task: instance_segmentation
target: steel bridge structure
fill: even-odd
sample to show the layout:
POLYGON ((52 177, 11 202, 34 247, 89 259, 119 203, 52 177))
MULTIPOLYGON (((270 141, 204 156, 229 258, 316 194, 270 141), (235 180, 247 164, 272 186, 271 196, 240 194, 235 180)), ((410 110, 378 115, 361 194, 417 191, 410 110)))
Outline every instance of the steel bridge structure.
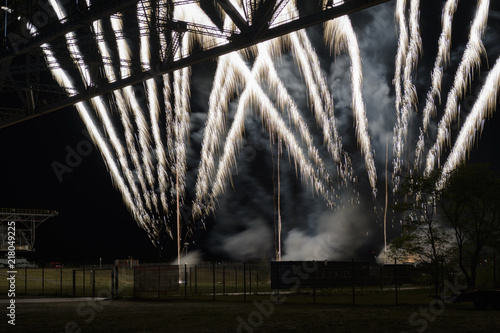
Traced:
POLYGON ((21 209, 7 208, 0 208, 0 252, 4 252, 8 251, 10 243, 14 245, 16 251, 35 251, 35 229, 48 219, 57 216, 58 212, 54 210, 21 209))
MULTIPOLYGON (((129 67, 131 75, 109 83, 100 76, 92 86, 62 87, 52 78, 50 71, 55 66, 73 72, 78 61, 84 61, 88 64, 113 62, 113 59, 105 59, 90 48, 98 41, 117 37, 113 31, 96 34, 92 29, 92 22, 121 13, 137 13, 138 0, 61 0, 66 13, 65 17, 59 18, 47 0, 1 0, 0 21, 0 128, 4 127, 85 101, 146 80, 232 52, 246 48, 271 39, 385 2, 390 0, 350 0, 298 1, 296 13, 286 13, 282 11, 290 0, 241 0, 242 6, 238 8, 232 0, 146 0, 141 3, 152 11, 166 13, 162 16, 135 16, 136 23, 142 21, 158 36, 164 35, 168 43, 166 49, 158 43, 156 53, 161 55, 155 65, 147 69, 139 62, 118 60, 121 66, 129 67), (46 45, 61 53, 68 52, 65 36, 73 32, 78 38, 74 41, 83 49, 88 48, 82 59, 62 60, 53 65, 44 55, 42 49, 46 45), (209 25, 175 19, 172 14, 176 7, 197 3, 213 24, 209 25), (198 46, 195 52, 180 55, 176 51, 183 35, 187 32, 215 37, 216 43, 198 46), (227 29, 226 19, 232 20, 231 28, 227 29)), ((140 34, 135 23, 135 32, 127 24, 123 28, 123 35, 140 34)))

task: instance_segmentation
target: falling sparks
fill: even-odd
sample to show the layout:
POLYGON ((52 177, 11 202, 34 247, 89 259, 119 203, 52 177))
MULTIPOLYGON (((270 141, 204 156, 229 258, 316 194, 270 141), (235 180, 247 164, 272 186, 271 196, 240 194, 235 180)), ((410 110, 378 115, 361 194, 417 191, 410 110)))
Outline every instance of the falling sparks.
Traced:
POLYGON ((397 119, 394 131, 394 170, 393 174, 395 185, 395 189, 397 189, 399 180, 399 174, 402 167, 402 163, 404 151, 405 140, 404 138, 408 132, 408 124, 410 111, 415 108, 418 98, 416 90, 412 78, 413 71, 416 67, 419 55, 421 53, 422 45, 419 30, 419 0, 410 0, 409 20, 408 27, 409 25, 410 38, 408 42, 403 8, 407 5, 405 0, 398 0, 397 7, 397 19, 400 29, 400 40, 396 62, 396 75, 395 82, 397 95, 396 100, 397 119), (401 68, 403 77, 401 79, 401 68), (400 86, 402 81, 403 89, 400 86), (403 59, 405 60, 403 67, 403 59))
POLYGON ((371 145, 370 137, 368 131, 368 124, 365 107, 362 95, 362 85, 363 79, 361 61, 361 57, 359 53, 359 49, 356 37, 350 21, 347 15, 334 20, 328 21, 325 27, 325 37, 331 48, 333 48, 338 52, 343 49, 347 48, 351 61, 352 106, 358 143, 364 156, 369 179, 374 197, 376 194, 376 181, 377 175, 371 145))
POLYGON ((417 145, 415 155, 414 169, 418 169, 424 147, 425 136, 428 135, 428 127, 431 116, 436 116, 436 109, 435 100, 437 96, 441 102, 441 87, 444 69, 449 59, 450 55, 453 17, 456 11, 458 0, 448 0, 443 10, 442 21, 442 31, 438 43, 438 53, 436 57, 434 67, 432 73, 432 84, 427 94, 426 103, 423 112, 423 122, 421 131, 417 145))
MULTIPOLYGON (((200 220, 216 211, 217 201, 224 195, 237 163, 245 134, 245 125, 251 112, 261 119, 263 130, 268 133, 271 144, 282 144, 301 181, 315 195, 322 197, 328 207, 335 207, 338 202, 337 192, 341 184, 347 187, 355 185, 357 177, 350 158, 338 133, 333 98, 321 69, 319 59, 304 29, 257 45, 251 48, 219 57, 210 95, 194 189, 193 216, 200 220), (285 54, 291 55, 302 75, 306 96, 317 128, 312 127, 278 74, 274 61, 285 54), (314 138, 318 128, 328 153, 324 155, 314 138), (252 65, 248 65, 243 56, 252 57, 252 65), (232 100, 236 106, 230 116, 232 100), (329 154, 333 163, 323 156, 329 154)), ((185 203, 188 190, 188 159, 191 118, 191 68, 187 67, 171 73, 114 91, 107 96, 95 97, 75 105, 93 140, 100 150, 114 184, 121 194, 126 207, 156 245, 160 244, 163 232, 180 242, 179 206, 185 203), (177 219, 177 236, 173 232, 173 214, 177 219)), ((96 47, 92 52, 100 58, 100 78, 87 63, 87 55, 79 45, 79 31, 70 32, 63 37, 66 48, 64 54, 75 65, 72 71, 63 70, 59 64, 61 57, 49 43, 40 46, 54 78, 72 96, 90 87, 97 87, 101 78, 110 83, 130 77, 138 70, 149 71, 168 62, 169 49, 173 58, 193 53, 199 45, 220 45, 228 40, 208 34, 197 34, 188 31, 178 35, 164 28, 164 17, 216 28, 196 1, 180 5, 164 1, 155 9, 149 1, 138 1, 135 12, 120 12, 93 22, 88 28, 93 34, 96 47), (125 33, 124 26, 134 23, 135 35, 125 33)), ((420 162, 428 148, 424 174, 428 174, 440 163, 446 142, 451 145, 450 126, 457 118, 460 103, 480 66, 486 51, 482 41, 488 17, 489 0, 478 0, 466 47, 447 96, 444 113, 439 122, 436 140, 429 149, 423 142, 429 134, 430 117, 437 117, 436 99, 441 103, 443 75, 450 58, 452 26, 459 0, 448 0, 444 6, 437 54, 423 112, 420 133, 414 152, 414 169, 418 170, 420 162)), ((411 112, 417 110, 419 99, 414 76, 422 49, 420 30, 420 0, 397 0, 395 18, 399 36, 394 68, 395 120, 393 138, 393 187, 397 188, 406 153, 411 143, 407 137, 411 112)), ((364 103, 362 61, 357 37, 349 18, 344 16, 327 22, 324 28, 324 38, 327 46, 337 55, 345 51, 350 60, 350 84, 352 95, 353 126, 373 196, 377 194, 377 173, 367 114, 371 108, 364 103)), ((495 111, 500 83, 500 58, 489 73, 470 114, 461 128, 442 169, 440 187, 450 172, 464 161, 486 120, 495 111)), ((65 7, 58 0, 48 0, 61 23, 66 19, 65 7)), ((288 2, 282 12, 284 16, 292 16, 298 12, 293 2, 288 2)), ((250 11, 250 2, 232 3, 242 15, 250 11)), ((238 28, 225 16, 224 29, 233 32, 238 28)), ((38 33, 36 27, 28 22, 26 27, 33 36, 38 33)))
POLYGON ((468 116, 456 140, 453 148, 443 168, 441 176, 437 187, 442 187, 451 171, 458 167, 462 163, 466 160, 467 154, 472 148, 475 140, 479 137, 482 131, 485 121, 492 116, 493 112, 496 110, 500 86, 500 58, 498 58, 493 68, 489 73, 470 114, 468 116))
POLYGON ((481 59, 486 53, 482 40, 486 26, 488 16, 489 0, 479 0, 475 17, 472 24, 468 42, 455 76, 453 87, 449 93, 445 109, 444 115, 438 126, 438 135, 435 143, 428 153, 426 164, 425 174, 429 174, 434 167, 437 159, 439 165, 439 157, 441 156, 443 147, 446 141, 450 142, 450 127, 452 122, 457 119, 459 101, 465 93, 468 86, 471 82, 474 72, 480 67, 481 59))

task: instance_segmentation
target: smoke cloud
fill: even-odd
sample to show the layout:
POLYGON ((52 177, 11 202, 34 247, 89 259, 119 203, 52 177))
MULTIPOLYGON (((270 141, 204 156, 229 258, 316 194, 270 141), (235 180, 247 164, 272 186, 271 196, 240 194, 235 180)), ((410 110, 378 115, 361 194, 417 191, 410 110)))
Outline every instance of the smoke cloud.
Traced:
POLYGON ((299 228, 294 228, 288 232, 284 244, 284 250, 283 260, 333 260, 350 259, 357 256, 357 248, 369 239, 369 231, 373 226, 368 215, 359 212, 359 208, 349 207, 344 209, 336 211, 324 211, 317 220, 311 221, 310 232, 299 228))

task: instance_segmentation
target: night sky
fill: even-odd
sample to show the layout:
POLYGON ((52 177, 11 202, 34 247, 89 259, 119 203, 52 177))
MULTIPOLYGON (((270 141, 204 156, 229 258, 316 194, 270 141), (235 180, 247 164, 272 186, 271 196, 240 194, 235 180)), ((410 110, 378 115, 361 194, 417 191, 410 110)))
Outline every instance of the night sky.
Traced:
MULTIPOLYGON (((143 261, 172 260, 176 255, 173 241, 167 245, 173 251, 166 257, 158 258, 158 252, 150 242, 146 233, 138 227, 122 202, 121 195, 113 188, 109 174, 98 150, 90 141, 85 127, 74 108, 62 110, 0 130, 0 207, 9 208, 55 209, 60 215, 48 220, 37 229, 36 255, 33 259, 39 262, 61 261, 67 264, 97 264, 101 257, 106 264, 115 259, 132 256, 143 261), (69 157, 75 151, 80 157, 69 157), (61 165, 67 165, 69 169, 61 170, 61 165), (54 168, 59 168, 59 176, 54 168)), ((228 253, 234 253, 233 259, 242 260, 258 257, 263 253, 252 253, 251 248, 262 245, 250 242, 258 238, 265 239, 272 238, 273 203, 272 166, 270 162, 268 137, 259 128, 261 119, 253 119, 247 124, 245 146, 260 147, 261 142, 267 142, 267 148, 257 149, 252 161, 244 159, 246 151, 242 152, 243 159, 238 166, 238 176, 233 177, 235 190, 228 186, 228 194, 220 200, 216 217, 208 222, 208 230, 199 230, 194 239, 198 243, 192 247, 202 250, 205 259, 229 258, 228 253), (242 246, 251 250, 240 252, 242 246)), ((392 133, 393 121, 376 110, 388 105, 393 108, 384 112, 394 113, 394 90, 391 83, 396 45, 394 25, 391 21, 387 27, 380 26, 373 34, 359 40, 365 68, 365 87, 378 86, 383 80, 388 88, 383 98, 386 104, 374 99, 367 93, 365 97, 373 144, 378 156, 379 188, 382 188, 382 179, 385 132, 392 133)), ((293 176, 293 167, 284 165, 283 170, 284 189, 290 192, 283 195, 284 222, 289 217, 285 230, 297 238, 304 229, 308 236, 321 228, 311 226, 310 219, 321 219, 325 209, 321 199, 313 199, 293 176), (301 209, 309 205, 311 212, 295 211, 296 204, 301 209)), ((210 90, 210 72, 215 66, 214 61, 193 68, 193 76, 198 88, 193 88, 192 116, 195 122, 191 142, 194 152, 202 130, 207 96, 210 90)), ((435 42, 439 35, 438 11, 424 7, 421 14, 424 45, 424 55, 419 65, 420 96, 425 96, 426 74, 432 67, 435 42)), ((498 150, 500 119, 496 114, 486 125, 481 139, 471 154, 471 161, 491 163, 498 171, 500 166, 498 150)), ((353 137, 352 116, 341 111, 348 108, 348 99, 334 94, 339 112, 340 131, 355 163, 361 160, 353 137)), ((499 5, 492 1, 490 22, 485 41, 491 67, 499 55, 500 15, 499 5)), ((346 256, 363 256, 380 247, 380 220, 367 227, 364 223, 353 227, 371 232, 356 251, 339 251, 346 256)), ((350 16, 358 33, 375 21, 375 13, 380 13, 393 7, 394 2, 350 16)), ((335 62, 322 61, 324 68, 331 84, 348 73, 339 74, 338 69, 346 60, 340 56, 335 62)), ((467 39, 458 33, 454 40, 455 50, 452 54, 451 73, 467 39)), ((466 29, 471 7, 464 5, 457 14, 456 29, 466 29)), ((280 63, 284 81, 292 76, 300 78, 298 73, 288 72, 288 64, 293 64, 293 59, 285 57, 280 63)), ((356 171, 361 183, 366 182, 366 172, 362 163, 356 171)), ((311 40, 318 38, 317 29, 309 29, 311 40)), ((195 173, 196 162, 191 162, 189 174, 195 173)), ((443 86, 443 99, 447 93, 446 82, 443 86)), ((319 51, 324 59, 329 54, 319 51)), ((341 229, 347 234, 354 233, 350 230, 341 229)), ((274 244, 265 253, 273 252, 274 244)))
POLYGON ((67 109, 3 129, 0 133, 2 138, 1 175, 0 182, 2 207, 45 209, 53 209, 58 211, 60 215, 44 222, 36 231, 36 249, 37 259, 43 262, 48 261, 78 262, 83 261, 87 263, 98 262, 100 257, 106 260, 131 256, 147 259, 154 259, 157 253, 146 235, 136 224, 124 206, 119 193, 114 189, 100 154, 86 136, 87 132, 75 109, 67 109), (78 159, 70 160, 72 172, 61 172, 59 180, 53 166, 54 162, 67 165, 68 148, 77 151, 78 147, 88 155, 78 159), (91 151, 85 151, 83 147, 92 147, 91 151))

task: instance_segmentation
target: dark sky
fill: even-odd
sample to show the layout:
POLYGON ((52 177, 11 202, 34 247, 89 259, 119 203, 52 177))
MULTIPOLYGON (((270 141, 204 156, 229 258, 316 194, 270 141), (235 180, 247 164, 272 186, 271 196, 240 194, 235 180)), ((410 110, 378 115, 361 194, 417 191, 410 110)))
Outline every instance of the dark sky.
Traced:
MULTIPOLYGON (((75 109, 69 108, 0 130, 0 207, 52 209, 59 211, 59 216, 48 220, 37 229, 36 260, 40 262, 57 261, 68 263, 98 263, 100 257, 108 264, 115 258, 137 257, 143 261, 156 261, 158 254, 143 230, 139 228, 123 204, 120 194, 113 188, 109 174, 98 150, 89 141, 86 130, 75 109), (69 169, 59 169, 65 164, 69 169)), ((215 223, 209 226, 209 231, 200 231, 196 238, 204 242, 205 253, 224 256, 236 246, 241 247, 243 240, 265 239, 266 225, 272 217, 272 173, 263 174, 256 168, 271 161, 263 147, 251 162, 239 165, 239 176, 235 178, 235 191, 221 199, 215 223)), ((369 11, 351 16, 358 34, 371 22, 376 28, 377 34, 365 34, 360 40, 364 61, 366 87, 376 86, 379 78, 384 80, 387 87, 386 98, 393 105, 394 92, 391 84, 396 42, 390 39, 392 33, 386 33, 374 14, 390 8, 390 3, 378 11, 369 11)), ((313 211, 324 206, 319 198, 314 204, 309 192, 299 189, 301 184, 292 177, 284 177, 284 188, 288 190, 290 202, 283 203, 283 214, 289 217, 287 230, 294 231, 293 236, 304 236, 304 242, 316 240, 299 232, 302 224, 307 231, 307 218, 322 217, 313 211), (304 221, 292 219, 293 215, 304 216, 304 221), (298 207, 305 211, 308 205, 311 212, 297 211, 298 207)), ((471 161, 492 163, 498 170, 500 166, 498 150, 500 119, 496 114, 486 125, 481 139, 471 154, 471 161)), ((373 144, 380 159, 384 135, 374 135, 380 127, 381 133, 392 132, 393 126, 392 120, 378 113, 382 105, 376 105, 370 94, 366 94, 373 144)), ((498 15, 492 15, 486 43, 491 66, 499 55, 497 35, 500 25, 498 15)), ((248 124, 246 144, 257 148, 260 141, 269 141, 264 132, 259 132, 260 118, 248 124), (252 134, 257 134, 260 138, 252 139, 252 134)), ((194 97, 201 97, 192 103, 193 119, 203 120, 203 100, 211 88, 209 84, 198 91, 193 91, 194 97)), ((355 160, 361 158, 356 146, 352 126, 339 127, 355 160)), ((421 13, 423 40, 437 40, 438 34, 430 30, 432 18, 439 17, 421 13)), ((418 66, 421 73, 429 70, 433 63, 433 43, 425 42, 424 56, 418 66)), ((470 8, 464 5, 457 15, 456 29, 466 27, 470 17, 470 8)), ((339 112, 349 107, 349 99, 334 94, 339 112)), ((325 70, 330 79, 342 76, 326 63, 325 70)), ((339 124, 352 124, 352 118, 347 111, 345 116, 340 113, 339 124)), ((280 66, 284 74, 293 60, 285 58, 280 66)), ((362 163, 357 171, 361 181, 367 177, 362 163)), ((460 33, 454 40, 458 50, 465 39, 460 33)), ((380 226, 366 228, 375 232, 379 242, 380 226)), ((388 21, 387 29, 394 29, 393 21, 388 21)), ((340 56, 337 60, 338 67, 345 62, 340 56)), ((419 72, 421 82, 428 79, 419 72)), ((290 176, 294 174, 293 167, 288 167, 290 176)), ((246 258, 246 253, 242 252, 238 258, 246 258)), ((213 70, 214 64, 210 63, 205 65, 213 70)), ((367 242, 373 241, 375 236, 369 236, 367 242)), ((346 235, 353 231, 341 229, 346 235)), ((313 225, 310 230, 318 230, 317 225, 313 225)), ((383 170, 378 163, 379 174, 383 170)), ((196 146, 196 137, 191 143, 196 146)), ((247 245, 257 247, 255 243, 247 245)), ((499 13, 497 8, 492 13, 499 13)), ((169 247, 174 250, 172 242, 169 247)))
POLYGON ((41 261, 55 261, 97 263, 101 257, 108 262, 113 259, 131 256, 147 259, 155 259, 156 253, 145 232, 140 229, 127 211, 122 202, 120 194, 113 188, 105 166, 97 149, 91 144, 86 136, 86 130, 75 109, 70 108, 52 113, 48 115, 0 130, 1 141, 0 200, 2 207, 45 209, 53 209, 58 211, 60 215, 44 222, 36 231, 37 239, 36 245, 37 259, 41 261), (59 180, 53 165, 68 165, 66 160, 71 150, 84 153, 80 160, 74 157, 69 160, 71 168, 61 172, 59 180), (91 147, 91 152, 84 149, 91 147))

